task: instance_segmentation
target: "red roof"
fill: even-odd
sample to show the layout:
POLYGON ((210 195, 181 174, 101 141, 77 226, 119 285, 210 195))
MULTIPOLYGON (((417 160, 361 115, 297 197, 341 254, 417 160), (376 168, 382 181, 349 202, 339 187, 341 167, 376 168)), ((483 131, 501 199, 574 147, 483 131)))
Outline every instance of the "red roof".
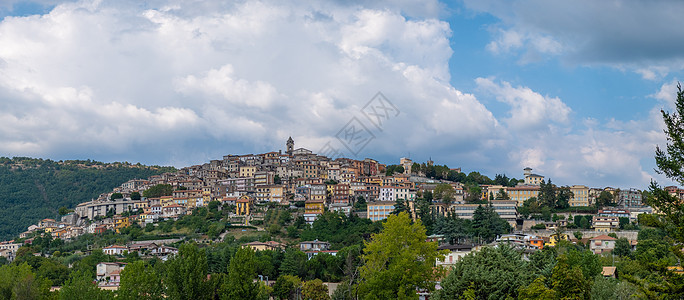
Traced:
POLYGON ((607 235, 601 235, 596 237, 595 237, 589 240, 616 240, 616 239, 607 235))

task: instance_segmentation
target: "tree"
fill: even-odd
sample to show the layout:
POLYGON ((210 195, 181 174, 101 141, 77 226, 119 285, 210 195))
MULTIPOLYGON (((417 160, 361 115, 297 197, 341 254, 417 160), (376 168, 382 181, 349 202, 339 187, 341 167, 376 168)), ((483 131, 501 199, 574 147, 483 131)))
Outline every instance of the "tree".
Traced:
POLYGON ((582 232, 578 230, 579 231, 575 231, 573 234, 576 239, 581 241, 583 236, 583 233, 582 232))
POLYGON ((36 299, 47 298, 51 284, 51 282, 40 277, 35 274, 27 263, 18 264, 13 264, 0 266, 0 299, 36 299))
POLYGON ((502 189, 499 189, 499 190, 496 196, 496 200, 508 200, 509 198, 508 194, 502 189))
POLYGON ((598 210, 599 209, 606 206, 611 206, 613 203, 613 196, 610 192, 606 191, 602 191, 596 199, 595 206, 598 210))
POLYGON ((556 292, 557 298, 564 299, 589 299, 589 295, 591 287, 591 283, 583 276, 582 271, 579 266, 570 266, 569 264, 559 261, 553 271, 552 280, 553 290, 556 292))
POLYGON ((540 184, 540 189, 537 198, 540 206, 551 208, 555 207, 556 201, 556 196, 554 188, 550 178, 545 182, 542 180, 540 184))
POLYGON ((58 211, 59 215, 65 215, 69 213, 69 211, 65 206, 61 206, 63 207, 60 207, 58 211))
POLYGON ((509 233, 512 229, 508 222, 501 218, 491 205, 491 203, 484 205, 479 205, 474 212, 472 222, 472 227, 473 235, 478 236, 486 241, 492 241, 499 235, 509 233))
POLYGON ((453 196, 455 192, 454 188, 449 184, 443 183, 442 184, 438 184, 435 188, 434 195, 433 195, 435 199, 440 200, 444 203, 446 204, 450 204, 453 200, 453 196))
POLYGON ((318 300, 327 300, 331 298, 328 295, 328 287, 324 285, 320 279, 310 280, 305 282, 302 286, 302 295, 305 299, 318 300))
POLYGON ((618 256, 622 257, 631 255, 631 247, 629 242, 630 241, 625 238, 620 238, 616 241, 614 249, 612 253, 618 256))
POLYGON ((114 193, 110 196, 110 200, 121 199, 123 198, 123 195, 124 194, 116 192, 118 193, 114 193))
POLYGON ((540 276, 527 286, 519 289, 518 295, 518 299, 525 300, 541 300, 552 299, 556 298, 556 292, 552 289, 548 288, 545 283, 546 279, 544 276, 540 276))
POLYGON ((117 299, 120 298, 126 300, 145 299, 149 300, 164 299, 164 287, 161 281, 161 275, 153 266, 149 265, 143 261, 135 261, 135 262, 128 264, 125 269, 121 272, 121 279, 120 286, 117 293, 117 299))
POLYGON ((364 242, 365 246, 363 257, 365 264, 359 269, 362 281, 358 289, 362 299, 417 299, 418 297, 415 292, 417 288, 429 291, 434 291, 435 279, 444 272, 433 269, 437 258, 444 259, 445 251, 437 251, 437 244, 433 242, 426 242, 426 232, 420 221, 413 223, 407 213, 403 212, 398 215, 390 215, 384 224, 382 232, 372 235, 370 242, 364 242))
POLYGON ((303 277, 306 275, 306 265, 307 257, 305 253, 297 249, 293 248, 286 249, 286 251, 282 262, 280 268, 280 273, 291 275, 303 277))
POLYGON ((206 280, 208 271, 207 259, 204 250, 199 250, 196 244, 192 243, 185 243, 180 246, 179 253, 166 262, 165 280, 164 281, 167 288, 167 295, 173 299, 206 299, 211 296, 209 284, 206 280))
POLYGON ((94 279, 86 272, 79 271, 72 273, 71 278, 61 288, 59 292, 59 299, 68 300, 104 300, 113 298, 113 293, 110 291, 102 290, 95 284, 94 279))
POLYGON ((295 299, 296 293, 301 287, 301 280, 299 277, 290 275, 280 275, 276 281, 273 288, 273 295, 278 299, 295 299))
POLYGON ((226 299, 255 299, 259 291, 257 284, 252 281, 256 278, 255 257, 254 251, 249 247, 242 247, 236 252, 229 265, 227 287, 228 294, 221 297, 226 296, 226 299))
POLYGON ((556 203, 555 207, 558 208, 562 209, 570 207, 569 206, 569 202, 574 196, 573 192, 572 192, 568 186, 563 186, 565 187, 562 187, 557 190, 556 203))
POLYGON ((516 298, 520 287, 524 287, 533 280, 534 274, 526 266, 519 252, 506 244, 500 244, 498 248, 486 247, 480 251, 466 256, 455 264, 448 276, 441 283, 442 289, 437 291, 433 298, 438 300, 467 298, 467 294, 475 297, 472 299, 499 299, 516 298))
POLYGON ((169 184, 160 184, 153 186, 143 192, 142 196, 148 198, 157 198, 163 196, 168 196, 172 195, 173 191, 173 187, 169 184))
POLYGON ((132 191, 130 196, 131 200, 140 200, 141 198, 141 194, 139 192, 135 191, 133 193, 132 191))

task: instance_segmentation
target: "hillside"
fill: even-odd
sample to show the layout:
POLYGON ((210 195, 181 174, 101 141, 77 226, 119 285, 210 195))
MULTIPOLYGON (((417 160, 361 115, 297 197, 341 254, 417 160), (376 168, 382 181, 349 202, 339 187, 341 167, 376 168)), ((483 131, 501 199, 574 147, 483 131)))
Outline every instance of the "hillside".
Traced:
POLYGON ((88 201, 102 193, 109 192, 114 188, 131 179, 138 178, 143 178, 175 170, 174 168, 153 166, 133 165, 126 163, 105 163, 90 161, 57 161, 19 157, 11 158, 0 157, 0 240, 5 240, 13 237, 41 219, 58 217, 58 209, 63 206, 72 208, 79 203, 88 201))

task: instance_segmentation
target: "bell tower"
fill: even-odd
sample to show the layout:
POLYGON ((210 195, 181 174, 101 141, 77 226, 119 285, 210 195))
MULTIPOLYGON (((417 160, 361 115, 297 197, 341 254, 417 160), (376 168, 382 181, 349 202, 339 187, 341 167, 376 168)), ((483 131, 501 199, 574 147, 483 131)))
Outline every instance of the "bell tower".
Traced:
POLYGON ((294 142, 292 138, 293 137, 289 137, 289 138, 286 143, 286 147, 287 151, 285 152, 289 155, 292 155, 294 148, 294 142))

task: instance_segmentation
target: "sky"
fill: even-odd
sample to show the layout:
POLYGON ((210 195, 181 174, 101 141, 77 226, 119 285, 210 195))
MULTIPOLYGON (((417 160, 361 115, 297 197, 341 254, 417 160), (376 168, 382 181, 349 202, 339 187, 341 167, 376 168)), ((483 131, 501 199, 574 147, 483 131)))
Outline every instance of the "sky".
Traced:
POLYGON ((434 0, 364 1, 323 0, 319 1, 65 0, 5 0, 0 3, 0 156, 25 156, 55 159, 91 159, 184 167, 235 154, 260 153, 285 149, 285 142, 291 135, 296 146, 335 157, 374 158, 385 164, 397 164, 402 156, 418 162, 432 161, 468 172, 478 171, 489 176, 503 174, 520 179, 525 166, 559 184, 645 189, 653 178, 663 185, 673 184, 653 170, 655 145, 666 146, 660 110, 673 111, 677 83, 684 75, 684 1, 522 1, 470 0, 441 2, 434 0))

